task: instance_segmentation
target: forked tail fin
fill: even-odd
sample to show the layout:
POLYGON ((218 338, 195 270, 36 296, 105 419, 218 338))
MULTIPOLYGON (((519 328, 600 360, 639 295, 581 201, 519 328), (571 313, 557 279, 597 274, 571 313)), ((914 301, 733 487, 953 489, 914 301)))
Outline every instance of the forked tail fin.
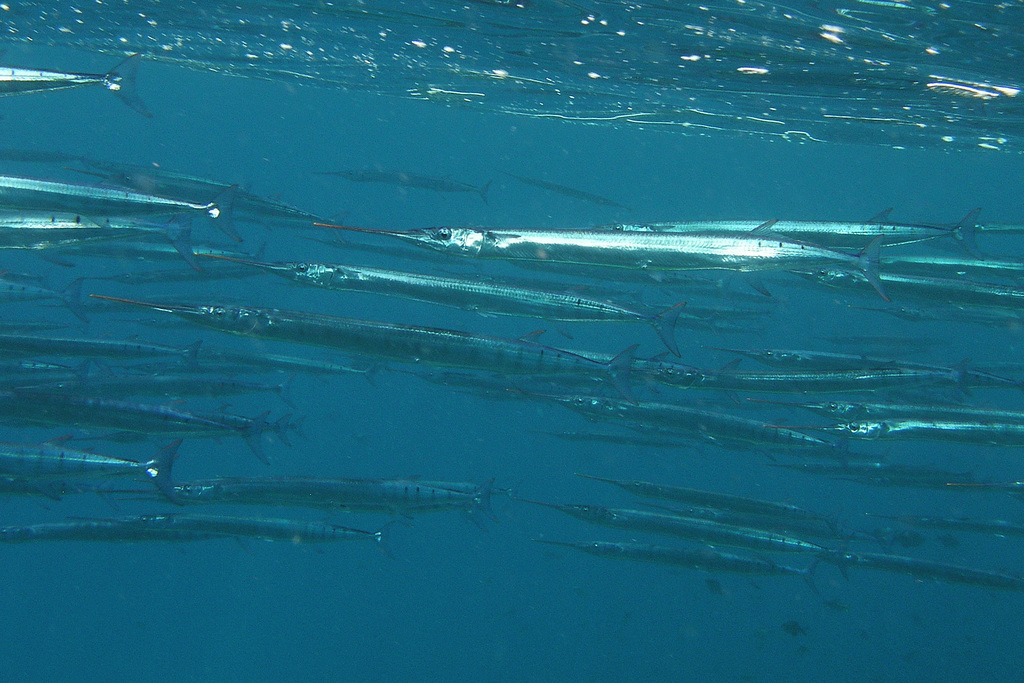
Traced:
POLYGON ((128 106, 146 118, 154 117, 138 95, 136 89, 136 79, 138 64, 141 59, 141 54, 133 54, 111 69, 104 77, 104 86, 116 95, 128 106))

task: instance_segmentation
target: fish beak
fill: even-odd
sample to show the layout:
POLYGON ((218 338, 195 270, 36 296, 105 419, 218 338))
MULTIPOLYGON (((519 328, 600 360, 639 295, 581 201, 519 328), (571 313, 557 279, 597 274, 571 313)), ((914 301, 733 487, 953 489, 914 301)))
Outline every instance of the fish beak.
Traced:
POLYGON ((179 312, 190 311, 194 307, 169 304, 161 304, 150 302, 146 302, 122 298, 105 296, 94 294, 89 294, 91 298, 128 304, 145 307, 164 312, 179 312))
POLYGON ((200 253, 199 256, 207 258, 212 258, 255 267, 276 270, 284 270, 284 268, 276 264, 256 261, 222 255, 207 253, 200 253))
POLYGON ((314 226, 346 231, 373 234, 378 234, 398 236, 411 236, 413 233, 402 231, 378 229, 367 228, 315 222, 314 226))

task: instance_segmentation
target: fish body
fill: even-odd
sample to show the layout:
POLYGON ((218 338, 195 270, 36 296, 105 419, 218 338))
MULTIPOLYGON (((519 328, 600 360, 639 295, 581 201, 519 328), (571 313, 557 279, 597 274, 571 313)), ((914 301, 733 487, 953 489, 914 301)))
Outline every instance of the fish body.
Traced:
POLYGON ((177 499, 184 503, 216 503, 244 505, 292 506, 407 515, 429 511, 450 510, 481 511, 491 516, 489 502, 492 488, 490 483, 482 485, 458 482, 368 479, 331 479, 300 477, 222 478, 181 482, 175 485, 177 499))
POLYGON ((539 542, 571 548, 597 556, 683 567, 713 572, 720 571, 743 574, 762 575, 796 575, 808 577, 810 571, 778 564, 767 559, 748 557, 721 552, 712 548, 696 548, 670 547, 637 543, 589 542, 562 542, 537 539, 539 542))
POLYGON ((669 349, 678 356, 678 350, 673 331, 682 307, 675 306, 658 315, 649 314, 575 294, 555 292, 480 279, 470 279, 430 275, 369 267, 297 262, 289 263, 264 263, 252 261, 241 261, 295 282, 326 289, 381 294, 448 306, 489 314, 532 316, 548 320, 580 322, 609 321, 644 322, 652 325, 669 349))
POLYGON ((155 514, 111 519, 82 520, 15 527, 0 527, 0 543, 18 543, 34 541, 84 541, 117 542, 166 541, 179 542, 225 538, 254 538, 260 540, 300 543, 315 543, 345 540, 368 540, 383 543, 383 532, 367 532, 325 523, 266 518, 225 517, 205 515, 177 514, 155 514))
POLYGON ((1024 424, 1024 411, 983 408, 961 405, 929 404, 906 404, 859 402, 833 400, 818 402, 795 402, 791 403, 779 402, 779 404, 802 408, 820 415, 841 420, 879 420, 905 418, 924 420, 929 419, 964 422, 973 421, 981 423, 1005 423, 1024 424))
POLYGON ((871 553, 834 553, 825 558, 829 562, 836 564, 842 568, 851 567, 867 568, 908 575, 916 579, 1008 590, 1024 590, 1024 577, 1011 574, 983 570, 908 557, 871 553))
POLYGON ((706 439, 716 442, 731 443, 750 443, 765 446, 817 449, 830 452, 834 447, 833 443, 794 430, 782 429, 759 421, 718 412, 691 408, 679 405, 647 402, 640 403, 611 398, 588 396, 555 396, 553 400, 591 419, 617 419, 647 427, 654 427, 676 434, 684 435, 701 440, 706 439))
POLYGON ((482 186, 476 186, 448 179, 403 172, 372 170, 344 170, 340 171, 317 172, 317 175, 329 175, 341 177, 352 182, 368 183, 379 183, 447 193, 465 192, 478 194, 485 202, 487 192, 491 184, 490 180, 482 186))
POLYGON ((767 229, 765 222, 756 220, 733 220, 633 223, 614 224, 606 227, 611 230, 622 232, 664 232, 682 234, 706 233, 711 234, 750 234, 760 229, 795 239, 805 240, 812 243, 834 247, 862 247, 874 238, 882 237, 885 245, 898 245, 919 242, 944 237, 955 237, 957 227, 952 227, 924 224, 902 223, 874 219, 864 222, 785 220, 771 221, 767 229))
POLYGON ((814 521, 823 521, 824 517, 815 512, 786 503, 768 501, 729 494, 677 486, 659 484, 640 480, 627 480, 609 479, 581 474, 577 476, 612 484, 635 495, 708 508, 726 510, 738 513, 775 518, 814 521))
POLYGON ((7 476, 47 481, 73 479, 89 477, 134 476, 141 475, 152 481, 159 491, 172 500, 176 497, 170 480, 172 464, 181 441, 176 441, 163 449, 153 458, 147 461, 128 460, 75 449, 67 448, 61 440, 38 444, 0 443, 0 476, 7 476))
POLYGON ((1024 423, 976 422, 967 422, 914 419, 891 419, 889 420, 867 420, 836 424, 829 427, 814 428, 833 434, 865 440, 917 440, 964 443, 994 446, 1024 446, 1024 423))
POLYGON ((595 230, 558 230, 536 229, 517 231, 443 227, 401 232, 379 231, 422 246, 447 253, 486 259, 541 261, 655 270, 722 270, 745 271, 774 270, 803 270, 817 263, 869 271, 876 268, 878 243, 862 257, 770 235, 695 233, 681 234, 657 232, 619 232, 595 230))
POLYGON ((622 373, 627 372, 633 346, 607 363, 596 361, 582 355, 543 345, 527 339, 511 339, 478 335, 460 331, 353 319, 276 309, 211 305, 203 306, 154 304, 113 299, 171 313, 200 325, 246 337, 282 341, 324 347, 346 352, 402 362, 465 368, 514 374, 581 374, 595 376, 609 376, 622 393, 628 393, 622 373))
POLYGON ((114 429, 133 434, 176 436, 195 436, 217 437, 234 435, 244 439, 257 456, 264 459, 259 446, 260 438, 264 431, 271 429, 282 435, 289 425, 285 418, 272 425, 266 422, 265 415, 249 418, 227 413, 192 413, 172 406, 138 403, 115 399, 19 389, 12 391, 0 391, 0 417, 6 420, 16 420, 45 425, 78 426, 88 428, 114 429))
POLYGON ((978 387, 1021 388, 1021 382, 977 371, 965 371, 957 368, 896 366, 846 370, 791 370, 744 372, 731 370, 717 371, 705 371, 675 363, 635 360, 632 369, 634 374, 658 383, 683 389, 711 389, 736 392, 769 393, 836 393, 918 388, 932 386, 944 386, 963 390, 978 387))
POLYGON ((661 512, 610 508, 588 505, 558 505, 529 501, 559 510, 573 517, 595 524, 637 532, 646 532, 673 536, 712 545, 723 545, 765 552, 821 552, 827 550, 823 546, 794 537, 770 531, 721 523, 713 519, 661 512))

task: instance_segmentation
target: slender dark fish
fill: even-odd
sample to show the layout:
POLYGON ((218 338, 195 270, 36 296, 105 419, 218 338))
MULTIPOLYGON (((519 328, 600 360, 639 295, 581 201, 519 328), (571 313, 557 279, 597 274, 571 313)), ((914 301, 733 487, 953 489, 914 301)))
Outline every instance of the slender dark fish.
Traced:
POLYGON ((823 521, 825 516, 787 503, 763 500, 716 492, 654 483, 637 480, 626 480, 610 479, 577 473, 576 476, 612 484, 638 496, 661 499, 680 503, 767 517, 817 521, 823 521))
POLYGON ((571 187, 551 182, 518 175, 502 171, 503 174, 511 177, 525 184, 575 199, 593 203, 599 205, 623 209, 628 211, 633 210, 628 207, 601 196, 571 187))
POLYGON ((283 541, 297 544, 349 540, 370 540, 380 544, 384 542, 383 532, 368 532, 325 523, 266 518, 227 517, 184 514, 154 514, 110 519, 81 520, 25 526, 0 527, 0 543, 18 543, 34 541, 90 541, 113 542, 168 541, 190 541, 220 538, 252 538, 269 541, 283 541))
POLYGON ((403 187, 409 187, 440 192, 469 192, 478 194, 486 203, 486 197, 491 181, 481 186, 476 186, 448 179, 403 172, 391 171, 361 170, 332 171, 313 172, 317 175, 325 175, 338 176, 353 182, 367 182, 388 184, 403 187))
POLYGON ((712 572, 719 571, 744 574, 765 575, 797 575, 809 580, 811 573, 810 569, 800 569, 778 564, 767 559, 748 557, 721 552, 710 547, 700 548, 671 547, 634 543, 617 543, 597 541, 591 542, 567 542, 533 539, 538 542, 571 548, 598 556, 684 567, 712 572))
POLYGON ((266 308, 207 305, 202 306, 152 303, 92 295, 96 298, 131 304, 173 314, 200 325, 246 337, 282 341, 330 348, 341 351, 402 362, 465 368, 522 375, 585 375, 610 379, 620 393, 629 398, 628 371, 635 347, 630 347, 608 362, 599 362, 579 354, 543 345, 525 338, 513 339, 478 335, 460 331, 344 318, 317 314, 266 308))
POLYGON ((909 557, 870 553, 831 553, 821 558, 825 561, 835 564, 844 570, 848 567, 859 567, 904 574, 920 580, 962 584, 988 588, 1024 591, 1024 577, 1013 574, 983 570, 909 557))

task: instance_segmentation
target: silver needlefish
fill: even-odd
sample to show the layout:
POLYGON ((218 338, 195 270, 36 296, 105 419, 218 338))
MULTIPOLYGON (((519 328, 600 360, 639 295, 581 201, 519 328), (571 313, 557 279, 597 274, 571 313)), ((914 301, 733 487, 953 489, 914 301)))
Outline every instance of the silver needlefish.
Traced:
POLYGON ((34 335, 8 334, 0 332, 0 350, 9 355, 66 356, 81 358, 134 359, 161 357, 179 357, 190 364, 196 364, 201 341, 196 342, 186 347, 177 347, 145 342, 137 339, 125 341, 98 338, 43 336, 34 335))
POLYGON ((1024 423, 933 420, 921 419, 898 418, 885 420, 867 420, 836 424, 828 427, 803 427, 844 437, 869 440, 917 440, 997 446, 1024 446, 1024 423))
POLYGON ((817 475, 879 487, 938 489, 948 490, 950 486, 985 486, 976 482, 971 472, 957 472, 929 467, 878 462, 844 462, 842 463, 798 463, 792 464, 770 463, 771 466, 787 469, 807 474, 817 475))
MULTIPOLYGON (((192 201, 205 201, 213 199, 230 188, 234 184, 168 170, 156 164, 138 165, 80 157, 78 161, 85 165, 87 169, 70 168, 66 170, 102 178, 105 185, 113 184, 144 193, 169 198, 192 201)), ((235 193, 234 211, 261 222, 282 221, 294 224, 308 224, 321 219, 317 216, 279 201, 258 196, 239 188, 235 193)))
POLYGON ((636 532, 644 532, 673 536, 710 545, 721 545, 765 552, 805 552, 818 553, 828 550, 825 546, 771 531, 720 523, 711 519, 664 512, 610 508, 592 505, 563 505, 525 499, 518 500, 558 510, 572 517, 594 524, 636 532))
POLYGON ((181 542, 225 538, 249 538, 268 541, 282 541, 297 544, 352 540, 368 540, 383 545, 385 540, 383 531, 369 532, 326 523, 270 518, 254 518, 185 514, 152 514, 108 519, 90 519, 21 526, 0 527, 0 543, 19 543, 35 541, 79 541, 112 542, 169 541, 181 542))
POLYGON ((1024 411, 974 407, 962 405, 928 404, 906 404, 848 401, 836 400, 813 402, 788 402, 749 398, 749 401, 800 408, 823 416, 841 420, 880 420, 898 418, 950 420, 964 422, 968 421, 1024 424, 1024 411))
POLYGON ((118 458, 66 447, 64 439, 58 439, 36 444, 0 442, 0 475, 46 482, 56 480, 121 476, 137 476, 141 474, 152 482, 163 495, 172 501, 176 500, 174 487, 171 478, 171 468, 181 441, 180 439, 163 448, 152 459, 141 461, 118 458))
POLYGON ((0 249, 14 249, 39 250, 89 242, 136 238, 155 230, 154 226, 140 222, 113 219, 96 222, 75 214, 44 212, 1 212, 0 217, 0 249))
POLYGON ((778 220, 768 222, 749 220, 725 220, 613 224, 605 227, 610 230, 628 232, 723 233, 741 234, 754 232, 769 224, 772 232, 824 246, 839 248, 861 248, 871 240, 882 236, 885 246, 909 244, 945 237, 951 237, 960 243, 971 255, 980 256, 975 241, 979 209, 974 209, 960 221, 952 225, 938 225, 919 223, 893 223, 889 217, 892 209, 887 209, 876 216, 865 222, 839 221, 778 220))
MULTIPOLYGON (((879 276, 887 291, 900 299, 911 299, 949 306, 957 308, 950 315, 962 315, 966 318, 969 314, 958 309, 965 307, 1003 308, 1018 312, 1024 302, 1024 287, 957 278, 931 277, 923 275, 883 272, 879 276)), ((811 273, 800 273, 800 275, 834 288, 867 291, 868 283, 861 274, 829 268, 811 273)))
POLYGON ((132 54, 105 74, 95 74, 38 70, 7 67, 0 67, 0 96, 57 90, 87 86, 100 86, 112 92, 128 106, 148 119, 153 117, 136 92, 136 77, 141 55, 132 54))
POLYGON ((176 500, 187 504, 214 504, 283 506, 407 515, 436 511, 459 510, 472 514, 481 513, 493 519, 489 501, 493 490, 492 481, 481 485, 463 482, 432 481, 413 479, 345 479, 284 476, 280 477, 225 477, 174 483, 176 500))
POLYGON ((862 274, 880 295, 888 301, 878 275, 879 251, 883 238, 878 236, 856 255, 795 241, 772 232, 770 221, 753 232, 732 234, 708 233, 625 232, 602 230, 540 229, 516 230, 441 227, 403 231, 371 229, 316 223, 322 227, 390 236, 430 249, 455 255, 484 259, 564 263, 648 270, 804 271, 816 268, 850 269, 862 274))
POLYGON ((253 418, 222 412, 193 413, 173 406, 146 404, 107 398, 21 389, 0 392, 0 420, 47 425, 73 425, 85 428, 116 430, 129 434, 216 438, 233 435, 243 439, 258 458, 268 463, 261 447, 261 437, 267 431, 273 431, 287 443, 286 431, 293 426, 288 415, 271 424, 266 421, 269 411, 253 418))
POLYGON ((379 183, 447 193, 464 192, 478 194, 486 204, 487 194, 491 184, 491 180, 481 186, 476 186, 454 180, 398 171, 370 170, 315 171, 313 175, 337 176, 353 182, 368 183, 379 183))
POLYGON ((811 569, 800 569, 779 564, 765 558, 749 557, 722 552, 710 547, 700 548, 673 547, 635 543, 617 543, 600 541, 586 542, 568 542, 534 539, 536 542, 571 548, 597 556, 683 567, 713 572, 726 572, 759 575, 798 575, 810 583, 811 569))
POLYGON ((979 371, 965 370, 961 368, 892 366, 862 369, 820 370, 738 371, 734 370, 706 371, 671 362, 635 360, 632 371, 639 376, 658 383, 683 389, 710 389, 724 391, 762 393, 837 393, 918 388, 930 386, 940 386, 966 390, 977 387, 1022 389, 1023 384, 1018 381, 979 371))
POLYGON ((606 363, 583 355, 543 345, 526 338, 514 339, 480 335, 454 330, 361 320, 279 309, 238 306, 161 304, 91 294, 95 298, 140 306, 172 314, 206 327, 251 338, 272 340, 324 347, 346 352, 401 362, 464 368, 521 375, 580 375, 608 379, 623 396, 631 400, 628 375, 635 346, 631 346, 606 363))
POLYGON ((763 422, 714 411, 696 409, 681 405, 647 402, 633 402, 612 398, 573 395, 569 396, 545 396, 539 397, 554 401, 579 413, 592 420, 620 420, 649 429, 653 428, 699 440, 705 440, 727 446, 740 446, 746 448, 748 444, 781 448, 815 449, 831 453, 836 446, 828 441, 793 430, 781 429, 763 422))
POLYGON ((950 531, 978 533, 1001 537, 1013 536, 1018 537, 1024 536, 1024 525, 1002 520, 977 520, 965 518, 947 518, 911 515, 883 515, 871 513, 865 513, 870 517, 889 520, 923 529, 930 529, 950 531))
POLYGON ((159 196, 128 189, 66 182, 22 176, 0 175, 0 204, 9 209, 68 212, 90 216, 93 220, 110 216, 170 215, 199 213, 216 220, 217 227, 234 240, 241 241, 232 224, 232 209, 238 186, 231 186, 210 201, 196 202, 159 196))
POLYGON ((818 513, 783 502, 768 501, 723 493, 670 485, 659 484, 640 480, 618 480, 577 473, 576 476, 612 484, 637 496, 659 499, 679 503, 766 517, 811 521, 824 521, 826 518, 818 513))
POLYGON ((0 273, 0 302, 33 301, 43 299, 59 299, 70 312, 83 322, 90 322, 82 307, 80 297, 83 278, 78 278, 59 291, 28 283, 19 278, 0 273))
POLYGON ((849 567, 866 568, 908 575, 916 579, 1010 590, 1024 590, 1024 577, 1013 574, 984 570, 909 557, 871 553, 832 553, 822 558, 827 562, 837 565, 843 570, 849 567))
POLYGON ((887 368, 897 368, 930 372, 949 373, 952 378, 963 383, 965 387, 996 386, 1006 386, 1014 388, 1022 388, 1019 381, 984 371, 970 368, 965 361, 951 367, 938 366, 930 364, 864 355, 804 350, 770 349, 754 350, 730 349, 715 347, 705 347, 751 358, 767 366, 782 369, 791 369, 799 371, 868 371, 887 368))
POLYGON ((645 322, 652 326, 668 349, 678 357, 679 352, 674 333, 675 324, 683 309, 681 304, 673 306, 658 314, 650 314, 575 294, 550 291, 478 278, 472 279, 430 275, 370 267, 304 262, 287 262, 271 263, 216 256, 221 259, 253 266, 300 284, 340 291, 352 291, 398 297, 489 314, 538 317, 547 320, 579 322, 613 321, 624 322, 645 322))

